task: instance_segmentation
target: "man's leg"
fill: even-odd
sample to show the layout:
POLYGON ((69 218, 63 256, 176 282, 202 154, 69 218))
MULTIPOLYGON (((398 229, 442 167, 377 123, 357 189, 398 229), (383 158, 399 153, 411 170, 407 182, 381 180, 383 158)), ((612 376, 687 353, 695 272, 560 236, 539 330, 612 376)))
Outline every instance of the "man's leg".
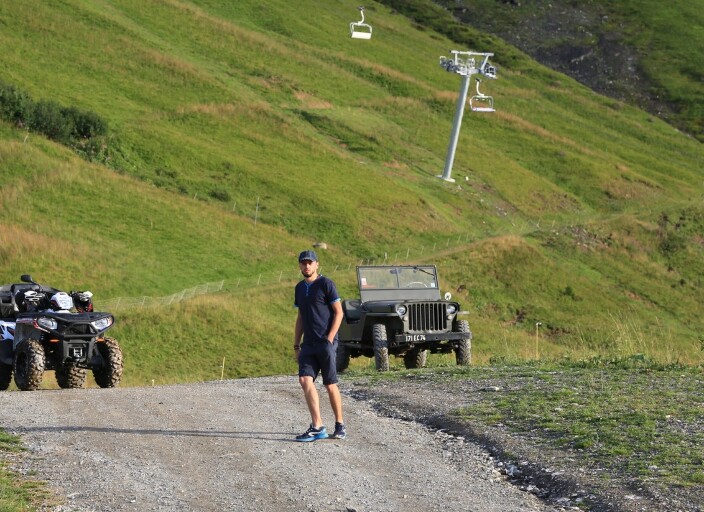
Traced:
POLYGON ((325 386, 328 393, 331 407, 334 414, 336 423, 344 423, 343 418, 342 404, 341 399, 341 395, 337 384, 330 384, 325 386))
POLYGON ((311 422, 314 427, 318 428, 323 425, 319 405, 319 396, 312 377, 308 376, 299 376, 299 382, 304 393, 305 398, 311 417, 311 422))

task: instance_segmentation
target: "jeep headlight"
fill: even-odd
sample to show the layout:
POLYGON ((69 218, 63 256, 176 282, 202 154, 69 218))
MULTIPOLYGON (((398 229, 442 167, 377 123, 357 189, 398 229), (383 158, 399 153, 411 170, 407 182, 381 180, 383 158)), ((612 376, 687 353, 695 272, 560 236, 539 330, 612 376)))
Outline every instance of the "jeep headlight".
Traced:
POLYGON ((106 329, 111 326, 113 322, 113 318, 110 316, 103 318, 102 319, 91 322, 91 325, 98 331, 102 331, 106 329))
POLYGON ((457 309, 455 305, 453 304, 448 304, 447 307, 447 313, 448 315, 452 315, 456 313, 457 309))
POLYGON ((57 320, 51 318, 45 317, 39 317, 36 321, 38 327, 49 330, 56 330, 58 326, 57 320))
POLYGON ((396 313, 397 313, 399 317, 403 317, 407 312, 407 309, 405 305, 398 305, 396 308, 396 313))

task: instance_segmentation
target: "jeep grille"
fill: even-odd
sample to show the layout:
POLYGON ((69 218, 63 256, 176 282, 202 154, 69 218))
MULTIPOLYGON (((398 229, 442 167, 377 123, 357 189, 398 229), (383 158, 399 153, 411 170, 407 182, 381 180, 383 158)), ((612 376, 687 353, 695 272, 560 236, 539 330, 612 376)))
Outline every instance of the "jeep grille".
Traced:
POLYGON ((417 303, 408 305, 409 330, 418 332, 437 331, 447 331, 447 318, 446 305, 443 303, 417 303))

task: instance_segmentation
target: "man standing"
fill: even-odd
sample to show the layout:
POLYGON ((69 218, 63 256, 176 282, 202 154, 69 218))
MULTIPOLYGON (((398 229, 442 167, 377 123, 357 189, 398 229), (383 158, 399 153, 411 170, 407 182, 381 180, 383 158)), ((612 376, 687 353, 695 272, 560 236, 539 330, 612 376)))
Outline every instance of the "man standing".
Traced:
POLYGON ((339 391, 336 367, 337 334, 343 318, 342 306, 334 282, 318 273, 319 263, 315 251, 302 251, 299 256, 299 267, 304 279, 295 286, 295 306, 298 311, 295 327, 294 348, 299 367, 299 380, 311 417, 311 423, 307 431, 297 436, 296 441, 307 442, 329 437, 321 417, 318 393, 314 383, 319 373, 329 396, 331 407, 335 417, 335 431, 330 437, 337 439, 345 439, 346 433, 343 418, 341 396, 339 391))

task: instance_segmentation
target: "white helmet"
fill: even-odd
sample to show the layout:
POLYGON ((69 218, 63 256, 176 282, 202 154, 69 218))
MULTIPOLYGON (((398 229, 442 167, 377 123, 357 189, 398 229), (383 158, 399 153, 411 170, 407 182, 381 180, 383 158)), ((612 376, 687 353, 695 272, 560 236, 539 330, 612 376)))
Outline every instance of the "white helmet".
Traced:
POLYGON ((66 310, 70 310, 73 306, 73 301, 71 297, 67 293, 63 292, 58 292, 51 296, 50 302, 51 308, 55 311, 66 310))

